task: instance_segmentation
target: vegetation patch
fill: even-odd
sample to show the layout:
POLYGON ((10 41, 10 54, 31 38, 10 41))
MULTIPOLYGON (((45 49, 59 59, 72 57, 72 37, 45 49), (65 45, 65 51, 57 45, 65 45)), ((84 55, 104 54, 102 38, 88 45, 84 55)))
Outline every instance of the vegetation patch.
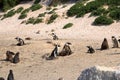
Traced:
POLYGON ((2 19, 3 19, 14 16, 16 12, 15 11, 13 8, 12 10, 11 10, 5 14, 4 14, 2 19))
POLYGON ((39 4, 34 4, 29 8, 33 11, 35 11, 43 7, 39 4))
MULTIPOLYGON (((67 14, 69 17, 74 16, 80 12, 81 7, 83 7, 83 4, 80 2, 77 3, 70 8, 67 12, 67 14)), ((81 12, 82 12, 82 11, 81 10, 81 12)))
POLYGON ((59 16, 55 13, 51 15, 50 19, 49 19, 47 24, 51 24, 50 23, 54 22, 54 20, 59 16))
POLYGON ((26 23, 27 24, 34 24, 32 25, 36 24, 41 23, 43 19, 41 18, 36 18, 32 17, 28 19, 26 23))
POLYGON ((98 16, 103 15, 106 10, 103 8, 97 8, 99 9, 92 11, 94 12, 91 12, 90 16, 98 16))
POLYGON ((25 13, 23 14, 21 14, 18 19, 23 19, 27 17, 27 14, 25 13))
POLYGON ((34 22, 33 24, 37 24, 42 22, 43 19, 41 18, 37 18, 34 22))
POLYGON ((38 4, 41 0, 35 0, 34 3, 34 4, 38 4))
POLYGON ((113 23, 114 21, 112 19, 105 16, 101 16, 97 18, 96 18, 94 22, 93 21, 93 25, 109 25, 113 23))
POLYGON ((32 17, 28 19, 26 23, 27 24, 34 24, 32 23, 36 20, 34 19, 36 18, 32 17))
POLYGON ((120 8, 115 8, 117 9, 112 10, 109 15, 112 19, 116 20, 120 20, 120 8))
MULTIPOLYGON (((0 9, 5 12, 10 9, 14 7, 20 3, 20 2, 25 1, 23 2, 27 1, 25 0, 0 0, 0 9)), ((33 1, 31 0, 27 0, 28 1, 33 1)))
POLYGON ((19 7, 16 11, 16 13, 19 13, 23 11, 21 10, 25 9, 23 7, 19 7))
POLYGON ((20 13, 23 14, 27 14, 30 10, 30 8, 28 8, 24 10, 20 13))
POLYGON ((73 26, 73 23, 69 23, 67 24, 62 28, 65 29, 69 28, 73 26))
POLYGON ((115 20, 120 20, 120 9, 119 4, 120 6, 120 0, 96 0, 89 2, 86 4, 85 5, 83 1, 80 1, 78 2, 70 8, 67 12, 68 17, 76 16, 78 18, 79 17, 83 17, 85 14, 90 13, 91 13, 90 16, 100 16, 98 17, 104 16, 108 19, 109 18, 110 20, 109 16, 110 17, 115 20), (109 8, 104 8, 105 6, 109 8))
POLYGON ((37 16, 39 17, 45 17, 45 14, 47 13, 42 13, 37 16))
POLYGON ((3 9, 3 11, 8 11, 6 10, 10 9, 16 5, 18 0, 2 0, 3 7, 2 5, 3 9))

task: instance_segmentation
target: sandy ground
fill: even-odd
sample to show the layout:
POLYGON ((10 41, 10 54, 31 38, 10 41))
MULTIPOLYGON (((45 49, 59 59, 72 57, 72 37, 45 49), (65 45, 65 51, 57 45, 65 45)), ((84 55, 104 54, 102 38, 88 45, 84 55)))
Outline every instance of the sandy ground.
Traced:
MULTIPOLYGON (((66 19, 62 17, 60 17, 53 23, 48 25, 44 23, 38 24, 33 26, 31 23, 30 25, 20 24, 23 21, 16 18, 20 15, 16 15, 11 18, 8 18, 2 21, 0 21, 0 76, 6 78, 7 78, 8 72, 11 68, 14 72, 14 74, 15 80, 57 80, 61 77, 62 77, 66 80, 77 80, 77 79, 80 74, 80 72, 86 68, 96 65, 105 66, 111 67, 120 65, 120 50, 119 48, 113 49, 112 46, 111 36, 116 36, 117 40, 119 38, 120 34, 120 23, 118 22, 113 24, 109 26, 93 26, 91 25, 94 20, 94 17, 88 17, 89 13, 82 18, 74 18, 74 17, 66 19), (54 43, 58 43, 61 45, 60 50, 61 50, 65 42, 71 42, 72 44, 71 48, 74 53, 72 55, 63 57, 59 57, 58 59, 54 60, 46 60, 42 58, 43 55, 51 53, 54 47, 52 44, 47 43, 47 41, 51 41, 52 37, 48 34, 50 34, 53 28, 60 39, 60 40, 56 41, 52 41, 54 43), (13 64, 9 62, 4 61, 5 57, 5 54, 7 50, 9 50, 15 52, 20 52, 20 63, 16 64, 13 64), (31 40, 26 40, 24 41, 28 44, 27 45, 21 46, 15 46, 16 42, 17 43, 15 39, 13 39, 17 36, 18 36, 24 39, 27 37, 31 37, 33 39, 31 40), (102 51, 99 50, 102 42, 105 37, 108 39, 108 44, 109 42, 110 49, 102 51), (91 45, 97 51, 93 54, 89 54, 88 55, 86 46, 91 45), (62 29, 65 24, 70 23, 69 22, 73 23, 73 27, 66 29, 62 29), (36 34, 36 33, 39 29, 40 30, 40 34, 36 34)), ((69 5, 65 8, 61 8, 61 6, 56 12, 60 15, 68 9, 71 5, 69 5)), ((44 7, 43 9, 39 10, 34 13, 30 13, 28 14, 28 18, 32 16, 38 16, 35 14, 38 14, 45 11, 44 7)), ((23 4, 19 6, 24 6, 25 8, 30 6, 30 4, 24 5, 26 4, 23 4)), ((18 5, 16 8, 19 7, 18 5)))

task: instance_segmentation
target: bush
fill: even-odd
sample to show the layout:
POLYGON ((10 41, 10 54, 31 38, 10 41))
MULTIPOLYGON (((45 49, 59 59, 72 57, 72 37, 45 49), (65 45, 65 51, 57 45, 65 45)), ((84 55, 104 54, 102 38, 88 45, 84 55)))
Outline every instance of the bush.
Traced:
POLYGON ((29 18, 26 23, 27 24, 33 24, 35 20, 35 18, 33 17, 31 18, 29 18))
POLYGON ((105 16, 99 16, 98 19, 97 17, 93 23, 95 25, 109 25, 113 23, 114 21, 112 19, 105 16))
POLYGON ((25 9, 23 7, 19 7, 16 11, 16 13, 19 13, 23 11, 21 10, 25 9))
POLYGON ((41 0, 35 0, 34 3, 34 4, 38 4, 41 0))
POLYGON ((28 8, 24 10, 20 13, 23 14, 27 14, 30 10, 30 8, 28 8))
POLYGON ((8 2, 7 0, 3 0, 3 11, 5 11, 5 13, 8 9, 12 8, 11 7, 8 2))
POLYGON ((77 14, 76 18, 83 17, 84 16, 86 12, 85 11, 81 11, 78 13, 77 14))
POLYGON ((27 17, 27 14, 23 13, 25 14, 21 14, 18 19, 23 19, 27 17))
POLYGON ((93 12, 89 15, 92 16, 98 16, 102 15, 105 11, 105 9, 103 8, 98 8, 97 10, 91 11, 93 12))
POLYGON ((113 19, 116 20, 120 20, 120 8, 118 9, 114 9, 114 10, 110 12, 109 16, 113 19))
POLYGON ((91 1, 93 2, 90 2, 85 5, 80 2, 77 3, 70 8, 67 13, 68 16, 73 16, 77 15, 77 17, 81 17, 85 15, 85 14, 98 9, 102 4, 96 1, 91 1))
MULTIPOLYGON (((120 8, 119 10, 120 6, 119 8, 120 2, 120 0, 96 0, 89 2, 88 3, 84 5, 83 2, 85 1, 82 0, 82 2, 78 2, 74 5, 67 11, 67 14, 70 18, 72 16, 76 16, 76 18, 81 17, 82 17, 86 14, 91 12, 90 16, 105 16, 110 17, 115 20, 120 20, 120 8), (103 8, 104 5, 106 5, 110 8, 107 9, 103 8)), ((111 22, 113 21, 111 20, 110 20, 111 22)), ((106 22, 105 22, 106 24, 108 23, 106 22)), ((111 18, 106 18, 109 19, 111 18)), ((108 22, 109 24, 109 21, 108 22)))
POLYGON ((58 16, 57 14, 52 14, 50 18, 51 19, 49 19, 47 24, 49 24, 53 22, 58 16))
POLYGON ((73 23, 69 23, 67 24, 62 28, 64 29, 69 28, 73 26, 73 23))
POLYGON ((29 8, 33 11, 35 11, 43 7, 39 4, 34 4, 29 8))
POLYGON ((120 3, 120 0, 96 0, 97 2, 107 5, 118 5, 119 7, 120 3))
POLYGON ((119 8, 116 6, 109 6, 108 9, 109 11, 113 11, 114 10, 119 8))
POLYGON ((15 10, 14 9, 8 12, 7 13, 6 15, 5 13, 3 18, 13 17, 11 16, 15 15, 15 10))
POLYGON ((42 13, 37 16, 39 17, 44 17, 46 13, 42 13))
POLYGON ((42 20, 41 18, 36 18, 32 17, 28 19, 26 23, 27 24, 37 24, 43 21, 42 20))
POLYGON ((33 24, 37 24, 43 21, 42 20, 41 18, 37 18, 34 22, 33 24))
POLYGON ((3 2, 3 11, 7 11, 9 9, 13 7, 17 4, 17 0, 2 0, 3 2))
POLYGON ((12 8, 18 4, 23 1, 25 2, 28 1, 33 1, 31 0, 0 0, 0 9, 3 9, 1 10, 6 11, 12 8))
POLYGON ((102 3, 101 3, 97 1, 93 1, 86 4, 86 8, 87 12, 86 10, 87 13, 98 9, 98 8, 102 6, 102 3))
POLYGON ((82 6, 83 8, 83 4, 79 2, 77 3, 70 8, 67 12, 67 15, 70 16, 74 16, 79 13, 79 12, 81 8, 82 6))

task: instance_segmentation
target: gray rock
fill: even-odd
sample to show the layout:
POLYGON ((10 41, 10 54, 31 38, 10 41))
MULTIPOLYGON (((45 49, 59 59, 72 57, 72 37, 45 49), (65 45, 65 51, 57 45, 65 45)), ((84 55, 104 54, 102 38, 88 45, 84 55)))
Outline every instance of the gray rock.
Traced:
POLYGON ((105 67, 96 66, 89 68, 84 70, 84 72, 83 70, 81 74, 78 78, 78 80, 120 80, 120 67, 113 67, 115 68, 105 67))

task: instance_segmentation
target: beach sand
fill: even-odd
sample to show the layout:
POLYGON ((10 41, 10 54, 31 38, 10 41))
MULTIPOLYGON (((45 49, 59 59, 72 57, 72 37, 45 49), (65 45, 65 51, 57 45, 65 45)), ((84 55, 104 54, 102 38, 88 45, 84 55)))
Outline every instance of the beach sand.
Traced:
MULTIPOLYGON (((49 24, 42 23, 34 25, 30 24, 29 25, 21 24, 20 23, 24 20, 18 20, 18 18, 19 14, 16 15, 10 18, 5 19, 1 21, 0 22, 0 76, 5 78, 6 80, 9 70, 12 69, 14 74, 15 80, 57 80, 61 77, 62 77, 66 80, 77 80, 82 70, 83 70, 89 67, 97 65, 104 66, 112 67, 120 65, 120 48, 112 48, 112 45, 111 36, 115 36, 118 39, 120 35, 120 23, 116 22, 111 25, 107 26, 93 26, 92 23, 94 21, 95 17, 89 17, 89 14, 86 14, 84 17, 80 18, 71 17, 66 19, 67 18, 62 17, 62 14, 67 11, 70 7, 70 3, 68 6, 64 8, 63 9, 61 5, 56 11, 60 16, 53 23, 48 25, 49 24), (54 48, 54 44, 47 43, 48 41, 52 41, 52 43, 58 43, 61 45, 60 50, 61 50, 66 42, 70 42, 72 43, 71 48, 74 53, 73 54, 69 56, 59 57, 58 59, 52 60, 45 60, 45 59, 41 57, 46 54, 50 54, 54 48), (6 57, 6 51, 9 50, 15 52, 20 52, 20 63, 16 64, 4 61, 6 57), (102 42, 104 38, 107 38, 109 43, 110 49, 101 51, 99 50, 101 46, 102 42), (14 46, 17 42, 14 38, 18 36, 24 39, 27 44, 28 45, 20 46, 14 46), (96 52, 94 54, 90 54, 86 53, 87 51, 87 47, 85 46, 89 46, 90 45, 94 48, 96 52), (50 35, 52 32, 53 29, 54 31, 59 38, 59 40, 57 41, 53 41, 51 36, 50 35), (73 23, 73 27, 66 29, 62 29, 65 24, 67 24, 68 23, 73 23), (33 38, 30 40, 25 40, 25 39, 27 37, 33 38), (40 30, 40 34, 36 34, 36 33, 39 29, 40 30)), ((43 8, 37 11, 28 13, 28 15, 27 19, 30 17, 34 16, 35 17, 40 13, 44 12, 47 9, 43 8)), ((30 4, 22 4, 16 7, 17 9, 19 6, 23 6, 26 8, 30 6, 30 4)), ((51 15, 48 15, 44 18, 46 19, 51 15)))

